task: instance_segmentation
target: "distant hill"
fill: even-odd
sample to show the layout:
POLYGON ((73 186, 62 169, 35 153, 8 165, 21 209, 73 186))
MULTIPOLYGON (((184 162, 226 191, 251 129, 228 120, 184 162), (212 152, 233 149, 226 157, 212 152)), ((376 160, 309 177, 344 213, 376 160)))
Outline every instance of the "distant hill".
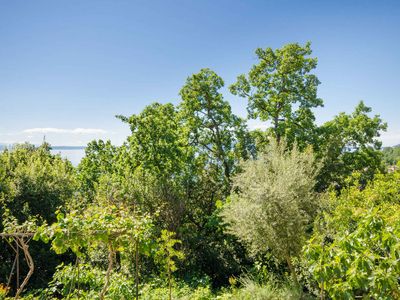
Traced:
POLYGON ((382 150, 383 155, 384 157, 384 161, 389 165, 395 165, 399 160, 400 162, 400 145, 395 145, 397 146, 389 147, 384 147, 382 150))

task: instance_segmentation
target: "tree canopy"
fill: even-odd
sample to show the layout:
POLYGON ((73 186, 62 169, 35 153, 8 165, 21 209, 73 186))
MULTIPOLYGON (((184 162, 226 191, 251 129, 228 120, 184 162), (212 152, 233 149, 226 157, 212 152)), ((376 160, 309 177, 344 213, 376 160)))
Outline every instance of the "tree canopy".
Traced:
POLYGON ((273 124, 269 131, 279 142, 285 136, 288 142, 292 142, 297 139, 299 143, 312 141, 315 117, 312 108, 323 106, 323 100, 317 97, 317 88, 320 83, 316 75, 310 72, 317 67, 317 58, 308 57, 312 54, 310 42, 303 46, 293 42, 275 50, 271 48, 257 48, 255 52, 259 62, 253 66, 247 75, 241 75, 237 78, 237 82, 230 86, 230 90, 233 94, 247 99, 249 117, 253 119, 258 118, 263 121, 269 121, 273 124))

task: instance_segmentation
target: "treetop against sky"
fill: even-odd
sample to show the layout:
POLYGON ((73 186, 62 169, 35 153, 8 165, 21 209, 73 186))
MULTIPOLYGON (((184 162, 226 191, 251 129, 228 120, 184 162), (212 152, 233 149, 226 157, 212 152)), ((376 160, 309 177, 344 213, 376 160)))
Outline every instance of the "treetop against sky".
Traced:
MULTIPOLYGON (((398 55, 400 48, 400 3, 396 1, 258 1, 84 1, 0 1, 0 143, 29 142, 40 143, 45 135, 48 142, 55 145, 83 145, 95 138, 111 139, 114 143, 121 143, 129 132, 129 128, 114 117, 118 114, 128 115, 138 113, 147 105, 155 101, 178 103, 180 98, 178 94, 187 77, 203 68, 211 68, 225 81, 224 96, 230 103, 235 114, 246 118, 247 101, 229 93, 228 87, 235 82, 238 75, 246 73, 257 60, 254 50, 259 47, 279 48, 290 42, 312 42, 312 56, 318 58, 318 66, 314 71, 321 83, 318 87, 318 96, 324 100, 324 107, 315 109, 318 125, 342 111, 350 113, 359 101, 363 100, 388 123, 388 131, 382 137, 384 145, 400 144, 400 126, 398 120, 398 95, 400 59, 398 55)), ((265 127, 265 123, 253 119, 249 124, 250 128, 265 127)))

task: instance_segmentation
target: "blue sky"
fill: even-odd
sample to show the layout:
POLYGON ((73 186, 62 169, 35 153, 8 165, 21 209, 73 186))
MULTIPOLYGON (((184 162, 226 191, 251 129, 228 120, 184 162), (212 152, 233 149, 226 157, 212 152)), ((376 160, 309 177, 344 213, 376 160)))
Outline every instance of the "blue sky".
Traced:
MULTIPOLYGON (((10 143, 25 141, 40 143, 45 133, 48 141, 54 145, 83 145, 95 138, 109 138, 116 143, 121 143, 129 132, 127 127, 113 116, 117 114, 129 115, 140 112, 146 104, 156 101, 177 103, 179 90, 188 76, 204 67, 212 68, 224 79, 227 86, 234 82, 237 75, 247 72, 256 61, 253 49, 259 47, 280 47, 286 43, 311 41, 313 50, 319 61, 316 72, 321 82, 318 95, 325 100, 325 107, 316 111, 318 123, 325 122, 341 111, 351 112, 359 100, 363 100, 389 124, 388 132, 381 137, 385 145, 400 144, 399 97, 400 75, 400 1, 188 1, 111 1, 91 0, 46 1, 0 0, 0 142, 10 143)), ((246 101, 232 96, 225 90, 226 99, 230 101, 235 113, 246 117, 246 101)), ((263 126, 258 122, 251 122, 252 127, 263 126)))

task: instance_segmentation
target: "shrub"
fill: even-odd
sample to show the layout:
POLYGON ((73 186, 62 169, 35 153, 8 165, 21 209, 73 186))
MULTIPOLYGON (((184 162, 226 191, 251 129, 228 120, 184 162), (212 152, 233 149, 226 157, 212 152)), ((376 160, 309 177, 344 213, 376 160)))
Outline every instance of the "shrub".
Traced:
POLYGON ((0 300, 4 300, 6 297, 9 291, 9 288, 3 284, 0 284, 0 300))
POLYGON ((399 202, 400 192, 399 186, 400 180, 400 172, 378 176, 364 190, 360 190, 358 185, 347 188, 340 196, 331 195, 331 210, 324 213, 316 225, 315 232, 305 249, 305 262, 308 266, 310 272, 319 288, 322 295, 327 294, 334 299, 351 299, 357 297, 372 299, 400 299, 400 285, 399 281, 400 267, 400 206, 399 202))

